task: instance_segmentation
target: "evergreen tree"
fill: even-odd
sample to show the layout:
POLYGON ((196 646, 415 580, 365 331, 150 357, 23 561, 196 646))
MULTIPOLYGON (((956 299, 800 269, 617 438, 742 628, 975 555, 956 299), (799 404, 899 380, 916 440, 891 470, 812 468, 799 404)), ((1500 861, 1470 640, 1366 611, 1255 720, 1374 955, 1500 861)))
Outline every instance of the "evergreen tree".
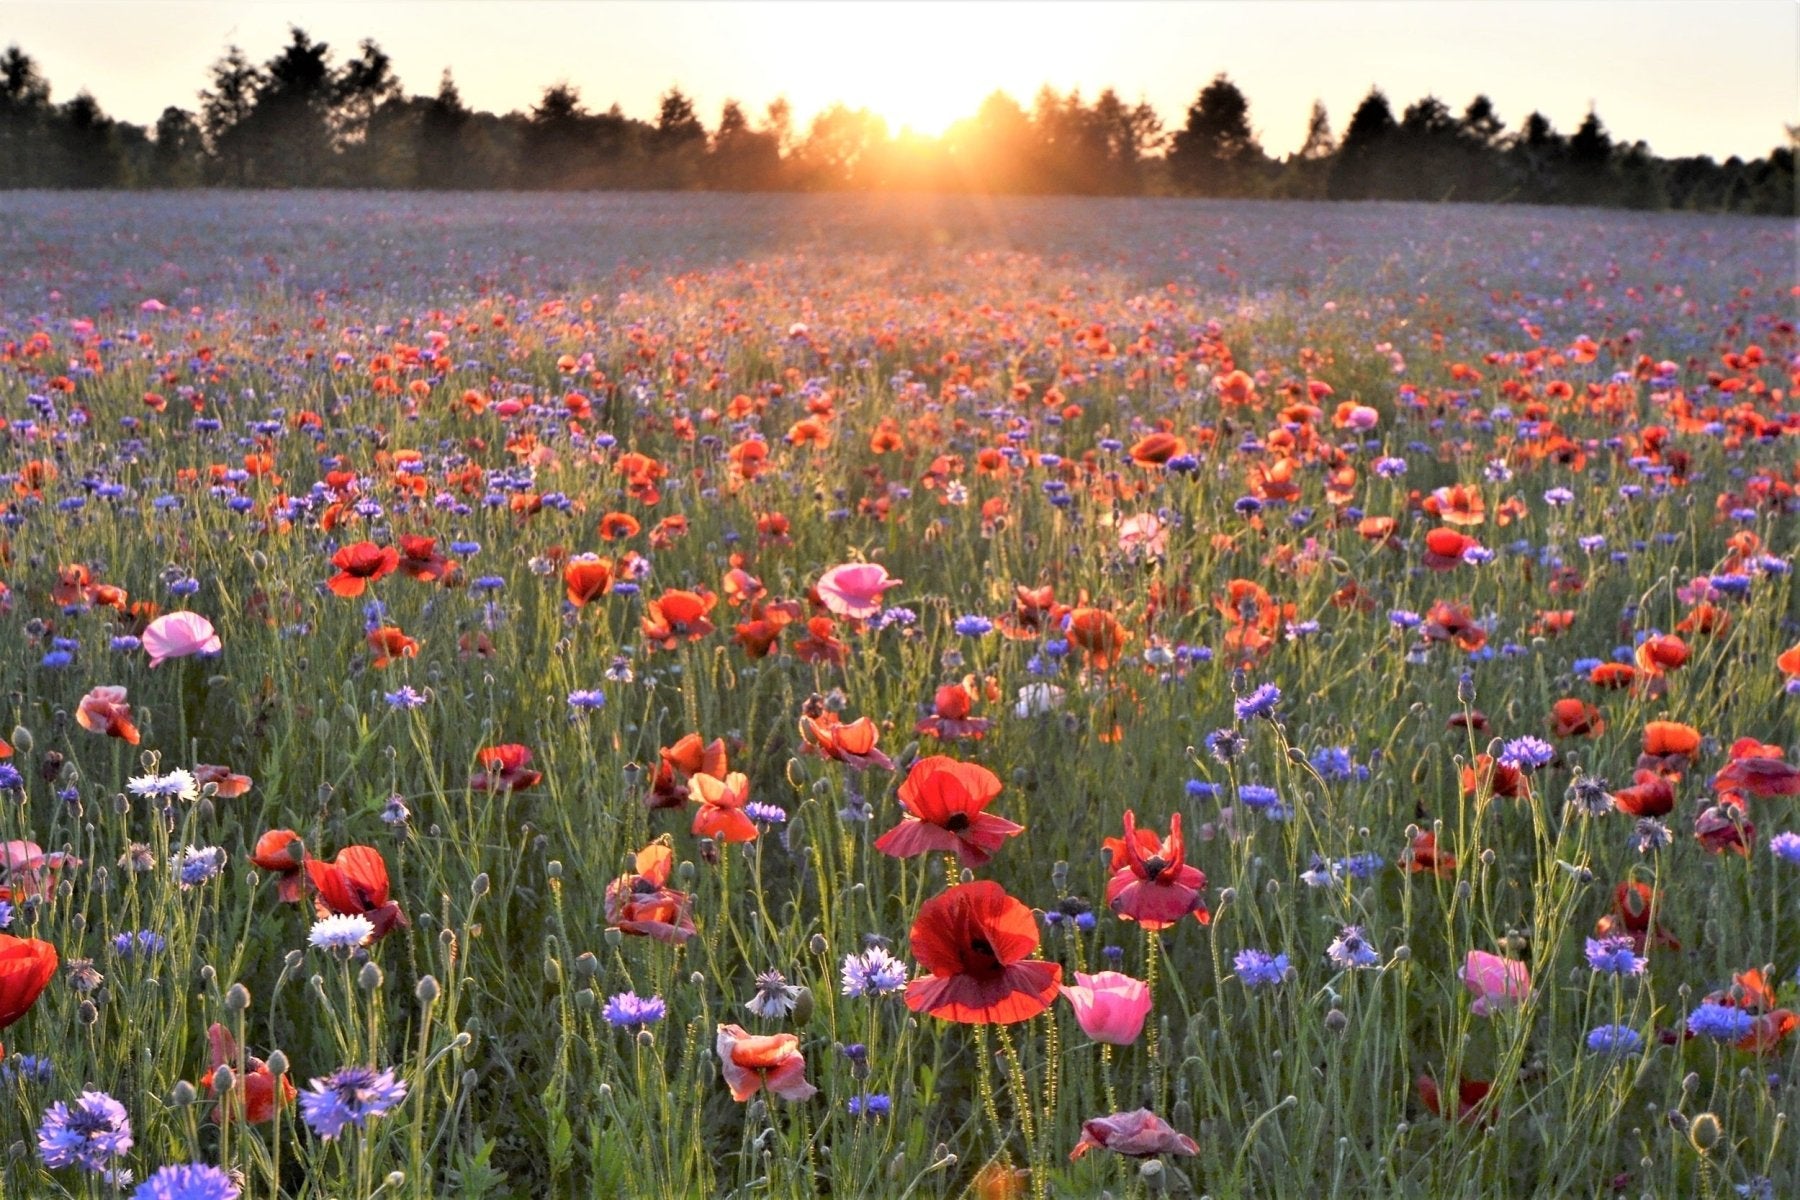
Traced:
POLYGON ((1208 196, 1246 195, 1265 156, 1249 125, 1249 103, 1237 86, 1222 72, 1204 88, 1188 111, 1186 125, 1174 135, 1168 164, 1174 181, 1185 190, 1208 196))
POLYGON ((1364 199, 1381 197, 1388 194, 1385 176, 1394 166, 1394 144, 1399 130, 1385 95, 1373 86, 1353 114, 1339 147, 1326 192, 1331 199, 1364 199))

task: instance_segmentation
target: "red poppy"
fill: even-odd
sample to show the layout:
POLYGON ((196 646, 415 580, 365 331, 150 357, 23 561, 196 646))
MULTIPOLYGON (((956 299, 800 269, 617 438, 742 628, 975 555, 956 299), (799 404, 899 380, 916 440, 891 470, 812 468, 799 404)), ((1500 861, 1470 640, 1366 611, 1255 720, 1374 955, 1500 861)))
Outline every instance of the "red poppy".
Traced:
POLYGON ((1426 535, 1422 564, 1430 570, 1441 572, 1453 570, 1464 563, 1464 556, 1467 551, 1480 548, 1480 544, 1477 539, 1448 528, 1441 527, 1432 530, 1426 535))
POLYGON ((667 650, 673 650, 682 640, 695 641, 712 632, 716 627, 705 617, 717 600, 712 593, 704 591, 668 590, 659 598, 648 602, 645 616, 640 619, 640 630, 646 641, 667 650))
POLYGON ((1589 673, 1589 680, 1594 686, 1609 689, 1624 689, 1633 686, 1636 680, 1637 672, 1630 664, 1612 662, 1595 665, 1589 673))
POLYGON ((1039 947, 1039 934, 1030 910, 990 880, 954 886, 924 903, 910 931, 913 954, 932 975, 909 983, 905 1000, 910 1010, 955 1022, 974 1024, 1008 1024, 1026 1020, 1048 1009, 1060 993, 1061 966, 1028 958, 1039 947))
MULTIPOLYGON (((1492 1090, 1492 1082, 1469 1079, 1459 1081, 1456 1120, 1462 1123, 1492 1123, 1495 1114, 1491 1108, 1483 1111, 1484 1103, 1492 1090)), ((1448 1118, 1443 1109, 1438 1084, 1429 1074, 1421 1074, 1416 1080, 1416 1087, 1422 1103, 1433 1115, 1448 1118)))
POLYGON ((403 574, 420 582, 433 583, 445 578, 455 570, 456 564, 436 549, 436 539, 417 535, 400 535, 400 556, 397 569, 403 574))
POLYGON ((613 581, 613 564, 611 560, 597 557, 585 557, 573 560, 564 569, 564 579, 568 601, 577 607, 582 607, 610 591, 613 581))
POLYGON ((298 902, 304 893, 305 879, 302 872, 306 861, 304 845, 299 836, 290 829, 274 829, 263 833, 257 841, 250 855, 251 862, 260 869, 274 874, 277 878, 277 896, 281 902, 298 902))
POLYGON ((1615 804, 1619 809, 1636 817, 1661 817, 1675 808, 1675 793, 1672 785, 1666 777, 1655 772, 1640 769, 1634 772, 1634 785, 1617 789, 1614 793, 1615 804))
POLYGON ((690 777, 688 794, 699 806, 692 823, 692 831, 695 836, 712 838, 734 843, 755 840, 758 835, 756 826, 743 810, 748 800, 748 779, 742 772, 732 772, 722 778, 701 772, 690 777))
POLYGON ((55 973, 58 963, 57 950, 48 942, 33 938, 20 938, 0 932, 0 1030, 15 1023, 28 1012, 55 973))
POLYGON ((598 531, 601 538, 609 542, 627 539, 636 535, 641 529, 640 522, 631 514, 613 510, 602 517, 599 523, 598 531))
POLYGON ((879 732, 874 723, 866 716, 846 724, 827 712, 818 718, 803 715, 798 723, 802 739, 808 748, 822 756, 862 770, 878 767, 887 770, 895 769, 892 760, 877 748, 879 732))
POLYGON ((1424 511, 1448 524, 1466 526, 1481 525, 1485 520, 1485 503, 1482 495, 1478 489, 1458 484, 1437 488, 1431 495, 1426 497, 1421 506, 1424 511))
POLYGON ((277 1079, 263 1059, 240 1055, 234 1038, 222 1024, 214 1023, 209 1027, 207 1035, 211 1054, 211 1065, 203 1083, 209 1095, 218 1096, 216 1082, 220 1068, 229 1067, 233 1077, 230 1093, 235 1099, 228 1109, 223 1100, 214 1108, 213 1119, 217 1124, 239 1115, 255 1125, 273 1120, 278 1110, 295 1101, 297 1090, 285 1074, 277 1079))
POLYGON ((1474 767, 1462 767, 1460 774, 1461 789, 1465 795, 1474 795, 1484 791, 1492 796, 1516 799, 1530 798, 1529 778, 1518 766, 1502 761, 1498 761, 1486 754, 1476 756, 1474 767))
POLYGON ((471 775, 469 787, 474 791, 503 790, 517 791, 536 786, 542 779, 542 773, 529 767, 532 756, 531 750, 520 744, 503 744, 479 749, 476 756, 483 769, 471 775))
POLYGON ((1210 914, 1201 896, 1207 882, 1203 871, 1186 864, 1180 813, 1172 814, 1168 839, 1160 840, 1151 829, 1138 829, 1134 811, 1128 809, 1124 815, 1124 839, 1105 839, 1105 846, 1112 851, 1112 869, 1116 872, 1107 885, 1106 900, 1112 911, 1121 918, 1140 922, 1148 931, 1170 927, 1191 912, 1201 925, 1210 924, 1210 914))
POLYGON ((1470 605, 1455 605, 1439 600, 1427 612, 1419 631, 1428 641, 1450 641, 1463 651, 1472 653, 1481 649, 1487 642, 1487 631, 1476 621, 1470 605))
POLYGON ((400 555, 393 547, 381 547, 368 540, 341 548, 330 560, 339 572, 327 581, 327 586, 338 596, 352 598, 362 595, 368 583, 384 577, 397 569, 400 555))
POLYGON ((987 863, 1007 838, 1023 832, 1023 826, 983 811, 1003 789, 997 776, 977 764, 960 762, 939 754, 916 761, 896 796, 909 815, 875 841, 875 848, 893 857, 906 858, 934 851, 955 853, 963 866, 976 867, 987 863))
POLYGON ((699 734, 689 733, 670 746, 659 749, 659 762, 649 791, 643 800, 649 809, 682 808, 689 801, 688 783, 691 776, 703 773, 722 779, 728 774, 727 750, 722 738, 704 744, 699 734))
POLYGON ((1741 738, 1730 749, 1730 762, 1714 777, 1713 786, 1716 790, 1746 793, 1759 798, 1800 795, 1800 769, 1781 760, 1781 748, 1762 744, 1750 738, 1741 738))
POLYGON ((1593 704, 1574 698, 1565 698, 1557 701, 1552 705, 1550 723, 1552 734, 1558 738, 1583 737, 1596 737, 1604 732, 1606 725, 1601 713, 1593 704))
POLYGON ((668 943, 682 943, 696 932, 690 912, 691 898, 685 893, 666 886, 674 864, 673 852, 665 839, 640 850, 635 858, 635 872, 624 874, 607 886, 604 901, 606 920, 610 926, 634 936, 646 936, 668 943))
MULTIPOLYGON (((1632 881, 1618 884, 1614 891, 1612 912, 1601 917, 1595 925, 1596 937, 1623 936, 1631 938, 1636 953, 1643 954, 1649 941, 1652 910, 1661 911, 1662 899, 1648 884, 1632 881)), ((1678 950, 1681 945, 1658 919, 1655 930, 1654 944, 1678 950)))
POLYGON ((1643 752, 1636 763, 1637 769, 1654 771, 1661 774, 1679 777, 1691 766, 1700 749, 1701 735, 1693 727, 1673 721, 1654 720, 1646 723, 1643 736, 1643 752))
POLYGON ((1069 1155, 1070 1161, 1077 1160, 1093 1149, 1106 1149, 1128 1157, 1146 1158, 1163 1154, 1197 1155, 1199 1147, 1194 1139, 1177 1131, 1146 1108, 1087 1120, 1083 1123, 1081 1138, 1069 1155))
POLYGON ((1133 462, 1142 466, 1161 466, 1166 464, 1169 460, 1186 452, 1186 444, 1178 437, 1168 432, 1155 432, 1144 437, 1131 446, 1128 453, 1133 462))
POLYGON ((381 626, 369 632, 366 640, 376 654, 370 665, 381 669, 401 657, 416 657, 420 644, 396 626, 381 626))
POLYGON ((1456 861, 1455 856, 1440 851, 1437 846, 1435 834, 1432 830, 1421 830, 1411 840, 1408 847, 1400 856, 1400 865, 1410 873, 1431 873, 1441 878, 1453 875, 1456 861))
POLYGON ((794 644, 793 651, 796 658, 803 662, 811 664, 816 663, 842 664, 848 656, 848 644, 835 637, 836 624, 829 616, 814 616, 806 622, 807 636, 794 644))
POLYGON ((768 1035, 751 1035, 735 1024, 719 1024, 714 1047, 720 1061, 722 1075, 735 1101, 746 1102, 761 1089, 788 1100, 807 1100, 819 1090, 805 1080, 805 1066, 797 1036, 791 1033, 768 1035))
POLYGON ((1070 642, 1086 652, 1088 665, 1095 670, 1107 670, 1118 661, 1119 654, 1130 637, 1114 616, 1106 610, 1082 606, 1071 611, 1065 621, 1065 630, 1070 642))
POLYGON ((1719 803, 1708 806, 1698 814, 1695 820, 1695 837, 1705 849, 1716 854, 1735 852, 1747 858, 1754 843, 1755 825, 1749 820, 1744 807, 1733 795, 1726 795, 1719 803))
POLYGON ((321 915, 364 915, 374 924, 374 938, 382 938, 397 927, 405 927, 410 923, 397 904, 389 898, 389 880, 386 865, 379 850, 369 846, 355 845, 343 848, 331 863, 309 857, 304 864, 315 891, 315 905, 321 915))
POLYGON ((132 719, 132 711, 127 699, 127 688, 119 686, 99 686, 90 690, 79 703, 76 715, 77 722, 84 729, 120 739, 132 745, 140 744, 140 734, 132 719))
POLYGON ((1671 635, 1662 635, 1648 638, 1638 645, 1635 654, 1636 664, 1640 671, 1652 676, 1658 676, 1681 667, 1687 661, 1689 650, 1682 638, 1671 635))
POLYGON ((992 721, 985 718, 975 718, 970 715, 977 693, 973 683, 975 677, 971 676, 960 683, 940 686, 934 694, 933 712, 916 723, 914 731, 946 741, 959 740, 980 740, 991 727, 992 721))

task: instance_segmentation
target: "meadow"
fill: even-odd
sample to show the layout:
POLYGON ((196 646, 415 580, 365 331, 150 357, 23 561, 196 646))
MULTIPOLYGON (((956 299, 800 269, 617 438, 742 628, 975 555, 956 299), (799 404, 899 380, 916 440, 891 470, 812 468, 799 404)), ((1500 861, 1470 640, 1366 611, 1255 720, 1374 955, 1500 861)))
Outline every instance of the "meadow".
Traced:
POLYGON ((1481 207, 907 197, 0 193, 0 844, 0 1196, 200 1200, 398 1197, 1781 1196, 1800 1192, 1800 904, 1800 612, 1791 571, 1800 531, 1796 227, 1786 220, 1481 207))

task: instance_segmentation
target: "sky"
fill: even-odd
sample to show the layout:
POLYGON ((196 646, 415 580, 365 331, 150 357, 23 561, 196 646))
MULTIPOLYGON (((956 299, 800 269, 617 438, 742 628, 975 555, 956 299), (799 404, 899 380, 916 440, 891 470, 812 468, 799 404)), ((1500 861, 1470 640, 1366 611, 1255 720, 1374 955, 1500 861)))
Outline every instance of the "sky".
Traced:
POLYGON ((1759 157, 1784 140, 1784 124, 1800 123, 1800 5, 1791 0, 1394 0, 731 0, 311 0, 0 0, 0 42, 17 43, 36 60, 61 102, 85 87, 115 117, 150 125, 166 105, 195 108, 210 65, 233 42, 259 63, 275 55, 293 24, 331 45, 336 63, 353 56, 363 37, 379 42, 409 92, 432 93, 447 66, 469 106, 496 112, 528 109, 552 82, 575 85, 587 106, 654 119, 659 96, 673 84, 690 96, 710 129, 725 99, 736 98, 754 118, 778 95, 790 100, 799 128, 834 101, 869 108, 898 127, 934 135, 999 88, 1027 106, 1043 83, 1090 98, 1109 85, 1128 101, 1148 100, 1172 131, 1207 80, 1225 71, 1250 100, 1252 124, 1267 152, 1279 156, 1300 147, 1313 99, 1323 100, 1338 134, 1372 84, 1383 88, 1395 112, 1431 93, 1458 113, 1476 93, 1488 93, 1510 129, 1536 108, 1567 134, 1593 105, 1615 140, 1645 140, 1659 156, 1759 157))

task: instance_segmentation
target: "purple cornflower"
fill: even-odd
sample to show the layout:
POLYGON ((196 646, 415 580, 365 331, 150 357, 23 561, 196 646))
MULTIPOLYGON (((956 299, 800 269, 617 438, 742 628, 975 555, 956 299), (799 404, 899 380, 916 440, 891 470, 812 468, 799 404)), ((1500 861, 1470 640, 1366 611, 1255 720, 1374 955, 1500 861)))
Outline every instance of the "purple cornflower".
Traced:
POLYGON ((1769 849, 1775 856, 1791 864, 1800 865, 1800 834, 1792 832, 1782 832, 1769 839, 1769 849))
POLYGON ((304 1121, 316 1136, 328 1141, 337 1138, 347 1126, 363 1127, 369 1118, 384 1115, 403 1101, 407 1093, 407 1084, 396 1077, 391 1069, 379 1072, 369 1067, 345 1067, 328 1076, 311 1080, 308 1091, 302 1093, 299 1103, 304 1121))
POLYGON ((766 825, 783 825, 788 819, 787 811, 778 805, 752 800, 745 805, 744 812, 752 821, 766 825))
POLYGON ((1528 771, 1547 765, 1555 759, 1556 751, 1548 742, 1532 735, 1525 735, 1506 742, 1500 756, 1501 762, 1528 771))
POLYGON ((72 1106, 56 1101, 45 1112, 37 1133, 40 1157, 47 1168, 56 1169, 77 1165, 91 1173, 107 1170, 110 1160, 125 1155, 134 1145, 129 1117, 123 1105, 105 1092, 85 1091, 72 1106))
POLYGON ((571 711, 571 718, 605 707, 606 699, 602 689, 577 689, 568 692, 567 703, 571 711))
POLYGON ((1362 969, 1374 966, 1379 960, 1379 954, 1367 940, 1363 929, 1357 925, 1346 925, 1328 947, 1328 958, 1341 969, 1362 969))
POLYGON ((602 1015, 613 1027, 629 1029, 642 1029, 663 1019, 666 1015, 666 1002, 658 996, 640 997, 632 992, 623 992, 610 997, 603 1008, 602 1015))
POLYGON ((176 872, 179 885, 183 891, 201 886, 217 877, 223 871, 226 861, 226 852, 220 847, 210 847, 198 848, 191 845, 171 856, 171 865, 176 872))
POLYGON ((1278 687, 1273 684, 1265 684, 1258 687, 1247 695, 1236 699, 1234 710, 1238 720, 1245 721, 1260 717, 1271 717, 1282 695, 1278 687))
POLYGON ((1687 1021, 1687 1028, 1690 1034, 1724 1042, 1735 1042, 1749 1035, 1755 1024, 1755 1017, 1739 1008, 1705 1001, 1690 1014, 1687 1021))

